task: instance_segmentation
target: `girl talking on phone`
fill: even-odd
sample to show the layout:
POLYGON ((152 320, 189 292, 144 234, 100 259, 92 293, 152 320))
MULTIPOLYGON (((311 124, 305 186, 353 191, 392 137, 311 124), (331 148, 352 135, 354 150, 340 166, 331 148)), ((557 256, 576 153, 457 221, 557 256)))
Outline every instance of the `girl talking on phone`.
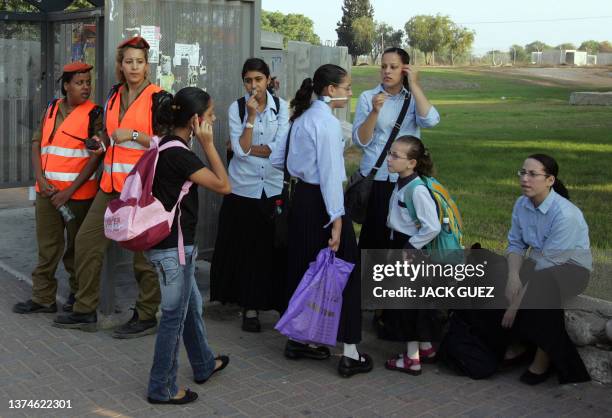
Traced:
MULTIPOLYGON (((383 52, 381 63, 381 83, 373 89, 365 91, 360 95, 356 108, 353 126, 353 141, 364 152, 359 169, 361 174, 366 177, 374 167, 390 137, 393 127, 398 121, 398 117, 405 101, 408 100, 408 110, 400 125, 397 137, 406 136, 420 137, 420 128, 429 128, 438 124, 440 119, 438 112, 427 99, 418 81, 418 72, 414 66, 410 65, 410 58, 407 52, 400 48, 389 48, 383 52)), ((374 184, 369 199, 365 221, 362 227, 359 242, 359 248, 382 249, 390 248, 390 231, 386 224, 388 213, 388 203, 398 177, 396 173, 389 173, 384 160, 374 176, 374 184)))

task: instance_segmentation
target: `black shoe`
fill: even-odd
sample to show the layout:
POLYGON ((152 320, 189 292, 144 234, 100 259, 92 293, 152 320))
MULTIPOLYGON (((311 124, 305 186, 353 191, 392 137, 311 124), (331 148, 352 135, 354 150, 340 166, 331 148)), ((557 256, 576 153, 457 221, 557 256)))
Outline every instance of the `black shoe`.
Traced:
POLYGON ((362 355, 360 352, 360 357, 362 357, 365 361, 360 361, 344 356, 342 356, 338 366, 338 373, 343 377, 350 377, 356 374, 361 373, 367 373, 371 371, 373 367, 373 362, 371 358, 368 354, 363 353, 362 355))
POLYGON ((156 333, 157 327, 157 322, 155 318, 148 320, 139 320, 137 311, 134 308, 134 313, 131 319, 125 324, 115 329, 112 334, 112 338, 123 339, 136 338, 156 333))
POLYGON ((520 376, 520 381, 528 385, 537 385, 547 380, 551 373, 551 367, 547 371, 541 374, 537 374, 532 372, 528 369, 520 376))
POLYGON ((323 360, 330 357, 330 353, 329 348, 324 346, 314 347, 291 340, 288 340, 285 347, 284 354, 286 358, 292 359, 307 358, 319 360, 323 360))
POLYGON ((92 332, 97 331, 97 315, 95 311, 90 313, 82 313, 74 312, 66 314, 61 314, 56 317, 52 325, 57 328, 72 329, 79 329, 83 331, 92 332))
POLYGON ((57 312, 57 306, 54 302, 51 305, 47 306, 42 305, 35 302, 30 299, 25 302, 20 302, 14 305, 12 311, 15 313, 21 314, 42 313, 53 313, 57 312))
POLYGON ((177 405, 181 405, 193 402, 198 398, 198 394, 188 389, 185 389, 185 395, 181 398, 175 399, 171 398, 167 400, 161 401, 163 400, 158 400, 147 397, 148 402, 152 404, 164 404, 177 405))
POLYGON ((251 318, 247 318, 246 315, 246 310, 244 310, 242 314, 242 325, 241 327, 243 331, 248 332, 252 332, 254 333, 261 332, 261 325, 259 320, 257 316, 251 318))
POLYGON ((65 312, 72 312, 73 310, 73 306, 76 300, 75 298, 75 294, 74 293, 70 293, 68 298, 66 302, 62 307, 62 311, 65 312))
POLYGON ((215 357, 215 367, 211 373, 208 378, 199 380, 194 379, 195 383, 200 384, 202 384, 212 377, 212 375, 222 370, 228 365, 230 360, 228 356, 224 355, 220 355, 220 356, 215 357), (221 365, 218 367, 216 367, 216 363, 217 359, 221 361, 221 365))

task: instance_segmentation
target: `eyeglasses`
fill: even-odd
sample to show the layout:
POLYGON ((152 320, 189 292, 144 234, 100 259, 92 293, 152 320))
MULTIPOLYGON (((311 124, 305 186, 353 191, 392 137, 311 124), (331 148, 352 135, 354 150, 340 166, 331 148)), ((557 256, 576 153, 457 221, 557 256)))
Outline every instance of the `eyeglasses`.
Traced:
POLYGON ((547 177, 551 176, 550 175, 543 173, 537 173, 533 171, 529 171, 522 169, 521 169, 517 171, 517 174, 520 179, 521 178, 525 176, 527 176, 527 178, 533 179, 539 176, 547 177))
POLYGON ((389 157, 394 160, 401 159, 403 159, 410 160, 411 158, 403 156, 389 150, 388 152, 387 150, 387 157, 389 157))
POLYGON ((352 85, 344 86, 337 84, 333 84, 338 88, 340 88, 345 90, 346 91, 352 91, 352 85))

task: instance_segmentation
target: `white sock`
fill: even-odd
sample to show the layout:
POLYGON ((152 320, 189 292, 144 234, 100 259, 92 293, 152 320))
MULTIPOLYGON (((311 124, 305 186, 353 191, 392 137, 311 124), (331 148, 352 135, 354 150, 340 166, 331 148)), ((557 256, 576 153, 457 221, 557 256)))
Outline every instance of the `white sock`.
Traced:
POLYGON ((352 359, 355 360, 359 361, 360 360, 360 356, 357 350, 357 348, 356 344, 348 344, 344 343, 343 355, 352 359))
MULTIPOLYGON (((407 342, 407 357, 414 360, 419 360, 419 343, 415 341, 413 342, 407 342)), ((401 368, 404 367, 404 356, 400 354, 400 358, 396 362, 396 366, 401 368)), ((418 366, 411 366, 410 368, 417 370, 420 369, 420 365, 418 366)))
POLYGON ((419 342, 419 349, 422 350, 428 350, 432 348, 432 344, 429 342, 419 342))
POLYGON ((255 318, 259 315, 258 314, 257 310, 246 310, 245 315, 246 318, 255 318))

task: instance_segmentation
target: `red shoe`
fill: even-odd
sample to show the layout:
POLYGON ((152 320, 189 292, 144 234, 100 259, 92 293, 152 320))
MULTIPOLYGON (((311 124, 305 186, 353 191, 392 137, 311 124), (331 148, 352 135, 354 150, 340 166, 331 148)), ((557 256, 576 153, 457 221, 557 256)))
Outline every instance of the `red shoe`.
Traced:
POLYGON ((424 350, 419 349, 419 353, 420 361, 423 363, 433 363, 437 361, 437 351, 436 351, 433 347, 433 346, 428 349, 424 350))
POLYGON ((393 370, 402 372, 407 373, 413 375, 420 375, 421 373, 420 361, 417 359, 412 359, 408 358, 405 354, 401 354, 396 358, 390 359, 385 362, 385 368, 389 370, 393 370), (396 363, 401 359, 403 359, 403 366, 399 367, 396 363))

